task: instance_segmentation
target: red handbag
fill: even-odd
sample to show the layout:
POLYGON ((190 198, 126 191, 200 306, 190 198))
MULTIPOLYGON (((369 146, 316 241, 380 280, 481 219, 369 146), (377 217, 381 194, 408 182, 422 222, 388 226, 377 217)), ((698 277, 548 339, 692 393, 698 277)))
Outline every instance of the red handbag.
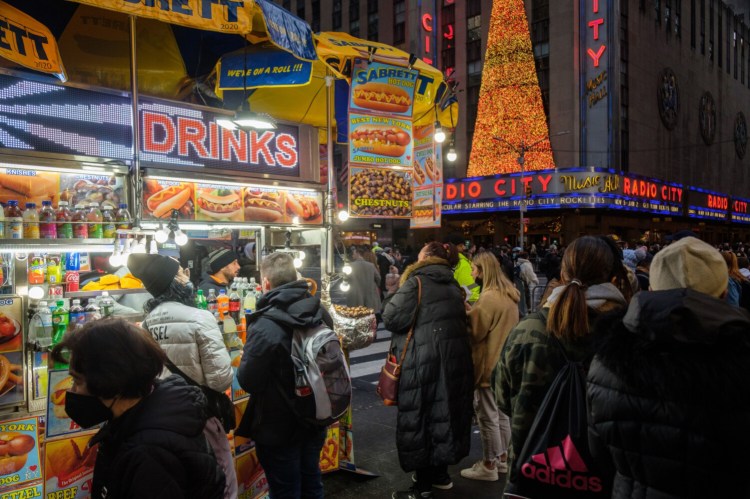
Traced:
POLYGON ((398 406, 398 389, 401 372, 408 346, 412 338, 421 300, 422 288, 421 280, 416 276, 418 284, 418 300, 413 320, 409 331, 398 364, 396 358, 391 352, 393 348, 393 339, 389 348, 385 364, 381 371, 376 391, 383 401, 386 406, 398 406))

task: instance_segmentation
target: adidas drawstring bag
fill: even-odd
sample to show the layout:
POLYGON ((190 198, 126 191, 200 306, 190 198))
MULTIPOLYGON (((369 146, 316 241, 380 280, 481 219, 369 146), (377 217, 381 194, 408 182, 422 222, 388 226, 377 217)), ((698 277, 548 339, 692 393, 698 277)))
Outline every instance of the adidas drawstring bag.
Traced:
POLYGON ((538 410, 522 450, 513 462, 512 479, 506 487, 505 498, 556 499, 581 498, 602 499, 611 497, 612 477, 600 470, 589 452, 585 376, 581 363, 569 361, 559 341, 551 337, 558 345, 566 359, 566 363, 555 377, 538 410))

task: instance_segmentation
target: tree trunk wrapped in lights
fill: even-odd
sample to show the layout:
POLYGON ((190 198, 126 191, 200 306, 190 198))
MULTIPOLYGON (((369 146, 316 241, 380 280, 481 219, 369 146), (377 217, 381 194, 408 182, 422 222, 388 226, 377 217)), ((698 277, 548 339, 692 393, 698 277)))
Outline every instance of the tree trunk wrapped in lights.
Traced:
POLYGON ((547 169, 555 167, 549 139, 549 132, 536 72, 529 28, 523 0, 495 0, 493 4, 476 121, 467 176, 481 176, 522 171, 518 161, 519 151, 524 145, 537 144, 524 152, 525 171, 547 169))

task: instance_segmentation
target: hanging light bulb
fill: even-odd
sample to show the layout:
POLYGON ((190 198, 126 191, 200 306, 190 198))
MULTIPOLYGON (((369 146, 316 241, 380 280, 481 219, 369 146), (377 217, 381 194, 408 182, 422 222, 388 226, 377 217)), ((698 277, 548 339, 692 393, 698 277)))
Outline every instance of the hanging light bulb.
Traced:
POLYGON ((166 242, 168 240, 169 236, 169 230, 164 228, 162 223, 160 223, 159 228, 156 232, 154 236, 154 238, 158 243, 162 244, 166 242))
POLYGON ((143 254, 147 253, 147 240, 145 234, 144 236, 140 238, 134 246, 133 245, 132 252, 135 253, 143 254))
POLYGON ((339 220, 342 222, 344 222, 348 220, 349 216, 349 214, 347 210, 340 210, 337 215, 339 220))
POLYGON ((345 263, 342 269, 342 272, 347 275, 350 275, 352 272, 352 268, 349 264, 348 262, 346 263, 345 263))
POLYGON ((31 286, 28 291, 28 295, 30 299, 39 300, 43 298, 45 293, 44 289, 40 286, 31 286))
POLYGON ((457 153, 452 143, 446 155, 446 159, 450 162, 455 162, 457 158, 457 153))
POLYGON ((339 287, 342 292, 347 292, 350 288, 350 287, 349 283, 345 280, 343 281, 342 281, 339 287))
POLYGON ((124 264, 123 257, 120 246, 118 241, 118 243, 115 247, 113 254, 109 258, 109 262, 112 267, 120 267, 124 264))
POLYGON ((188 241, 188 236, 178 228, 174 232, 174 238, 175 242, 178 246, 182 246, 186 244, 188 241))
POLYGON ((298 258, 301 260, 305 260, 306 256, 306 254, 303 250, 299 250, 298 253, 298 258))
POLYGON ((295 268, 301 268, 302 266, 302 261, 299 257, 293 259, 293 264, 295 268))
POLYGON ((157 242, 153 237, 151 241, 150 244, 150 248, 149 253, 152 254, 156 254, 158 253, 158 249, 157 242))
POLYGON ((443 143, 446 139, 446 135, 442 128, 442 127, 439 121, 436 121, 434 125, 434 141, 437 143, 443 143))

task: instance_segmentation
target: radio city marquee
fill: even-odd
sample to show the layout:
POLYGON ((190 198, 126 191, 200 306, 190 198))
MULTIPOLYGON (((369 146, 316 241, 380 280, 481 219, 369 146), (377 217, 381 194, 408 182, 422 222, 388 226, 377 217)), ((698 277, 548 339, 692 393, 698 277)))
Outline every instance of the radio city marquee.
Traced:
POLYGON ((493 210, 498 211, 518 209, 524 203, 528 209, 566 208, 610 208, 679 216, 682 212, 684 190, 682 186, 644 177, 591 168, 541 171, 525 175, 509 174, 473 179, 448 180, 444 192, 443 213, 448 214, 493 210))

